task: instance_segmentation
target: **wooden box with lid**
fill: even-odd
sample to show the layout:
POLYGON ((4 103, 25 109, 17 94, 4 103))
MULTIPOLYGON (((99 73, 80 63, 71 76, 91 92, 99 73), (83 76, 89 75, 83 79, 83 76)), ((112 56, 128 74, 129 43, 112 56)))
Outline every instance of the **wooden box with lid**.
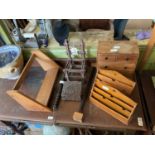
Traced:
POLYGON ((133 41, 100 41, 99 43, 97 55, 97 68, 107 69, 111 69, 119 72, 125 75, 133 75, 135 71, 137 63, 139 56, 139 50, 137 42, 133 41))

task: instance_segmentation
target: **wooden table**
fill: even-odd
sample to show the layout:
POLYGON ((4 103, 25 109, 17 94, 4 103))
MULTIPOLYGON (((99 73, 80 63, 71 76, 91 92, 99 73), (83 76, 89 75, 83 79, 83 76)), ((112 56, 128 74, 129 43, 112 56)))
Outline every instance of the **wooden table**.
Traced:
MULTIPOLYGON (((132 95, 131 96, 137 103, 138 101, 138 105, 131 121, 128 126, 123 124, 106 113, 102 111, 87 101, 87 102, 84 108, 84 116, 85 118, 83 123, 78 123, 74 121, 73 121, 72 117, 73 113, 78 109, 79 102, 71 102, 61 101, 58 111, 54 111, 53 113, 33 112, 27 111, 15 101, 6 94, 6 91, 11 89, 13 86, 16 80, 12 80, 0 79, 0 113, 0 120, 17 121, 26 122, 24 121, 36 122, 40 122, 40 123, 52 125, 54 123, 61 125, 72 127, 79 127, 86 128, 99 129, 120 130, 129 130, 142 131, 146 131, 147 129, 144 116, 137 86, 136 87, 132 95), (138 123, 138 117, 142 118, 143 124, 143 126, 139 126, 138 123), (54 118, 54 122, 49 116, 52 116, 53 114, 54 118)), ((21 88, 22 92, 34 98, 44 77, 44 71, 39 67, 32 67, 25 80, 21 88)), ((49 103, 49 107, 51 105, 52 99, 51 99, 49 103)))

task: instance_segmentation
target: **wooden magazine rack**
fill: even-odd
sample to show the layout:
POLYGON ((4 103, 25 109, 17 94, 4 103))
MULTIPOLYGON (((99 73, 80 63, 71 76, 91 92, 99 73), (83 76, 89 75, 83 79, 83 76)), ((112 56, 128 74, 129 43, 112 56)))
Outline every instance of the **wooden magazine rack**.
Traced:
POLYGON ((32 51, 32 54, 29 60, 25 66, 19 78, 16 82, 13 88, 13 90, 9 90, 8 89, 7 94, 15 100, 22 106, 27 110, 30 111, 50 112, 52 110, 47 107, 48 101, 54 85, 59 68, 59 66, 47 56, 40 51, 38 50, 36 51, 32 51), (34 60, 36 60, 40 65, 46 73, 46 74, 41 86, 35 99, 29 98, 31 97, 24 95, 21 91, 20 93, 19 89, 27 74, 34 60))
MULTIPOLYGON (((131 99, 118 90, 114 88, 99 78, 98 77, 98 76, 100 72, 97 72, 95 80, 91 91, 90 98, 90 102, 102 110, 106 112, 118 120, 127 125, 129 122, 133 113, 134 112, 137 105, 138 104, 131 99)), ((127 80, 130 84, 134 86, 135 84, 132 82, 127 80)), ((105 72, 108 73, 110 72, 105 72)))

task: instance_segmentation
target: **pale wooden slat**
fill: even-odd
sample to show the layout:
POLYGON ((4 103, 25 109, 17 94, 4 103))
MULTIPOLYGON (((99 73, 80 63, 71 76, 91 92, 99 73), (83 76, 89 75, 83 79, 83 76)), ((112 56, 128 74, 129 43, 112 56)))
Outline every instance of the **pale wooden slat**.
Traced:
POLYGON ((116 89, 110 86, 108 86, 104 84, 99 81, 96 81, 95 85, 104 90, 105 91, 106 91, 113 96, 125 102, 131 106, 134 107, 138 104, 137 103, 133 101, 133 100, 126 96, 122 93, 116 89), (107 88, 108 89, 103 89, 103 87, 107 88))
POLYGON ((35 57, 33 53, 30 58, 22 71, 22 73, 21 73, 19 78, 16 82, 13 88, 15 90, 19 89, 21 85, 27 74, 27 73, 31 66, 35 57))
POLYGON ((94 91, 95 91, 100 94, 114 102, 126 109, 130 111, 132 111, 133 108, 122 101, 114 97, 113 97, 107 93, 96 87, 94 87, 94 91))
POLYGON ((56 68, 48 71, 47 72, 44 79, 40 89, 37 95, 36 100, 37 101, 41 103, 46 106, 47 106, 49 98, 50 98, 50 95, 54 85, 55 80, 57 75, 58 69, 56 68))
POLYGON ((100 69, 99 72, 101 74, 105 76, 110 77, 110 78, 118 81, 125 84, 130 86, 133 87, 135 86, 135 82, 132 81, 124 76, 118 72, 117 71, 109 70, 100 69))
POLYGON ((126 94, 130 95, 134 88, 135 87, 132 87, 121 82, 114 79, 112 79, 106 76, 104 76, 100 74, 98 74, 97 77, 100 81, 101 79, 101 83, 102 81, 115 88, 116 88, 122 92, 124 92, 126 94))
POLYGON ((44 106, 39 103, 36 103, 36 101, 23 94, 22 93, 15 90, 9 90, 11 91, 7 91, 7 94, 15 100, 22 106, 27 110, 30 111, 46 112, 50 112, 52 111, 48 108, 44 106))
POLYGON ((102 103, 109 107, 110 108, 114 110, 122 115, 123 115, 128 118, 130 114, 131 113, 126 110, 123 110, 123 108, 119 106, 116 104, 115 104, 108 99, 107 98, 103 98, 102 96, 97 93, 93 91, 92 94, 93 97, 97 99, 102 103))
POLYGON ((120 114, 111 109, 106 106, 102 104, 94 98, 92 97, 90 97, 90 100, 92 104, 93 104, 104 111, 109 114, 116 119, 117 119, 123 123, 127 125, 128 123, 128 119, 123 116, 120 114))

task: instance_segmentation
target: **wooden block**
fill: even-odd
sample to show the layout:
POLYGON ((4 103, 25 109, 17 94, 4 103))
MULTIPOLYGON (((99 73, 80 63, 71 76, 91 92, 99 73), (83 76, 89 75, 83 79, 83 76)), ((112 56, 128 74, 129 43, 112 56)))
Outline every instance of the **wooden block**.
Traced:
POLYGON ((83 115, 83 113, 78 112, 74 112, 73 116, 73 120, 78 122, 82 123, 83 115))
POLYGON ((50 112, 52 111, 48 108, 47 107, 48 101, 50 97, 56 78, 59 68, 59 66, 53 61, 48 57, 40 51, 39 50, 37 51, 32 51, 32 54, 29 60, 25 66, 19 78, 16 82, 15 85, 11 91, 7 91, 7 94, 14 99, 27 110, 30 111, 37 111, 46 112, 50 112), (38 92, 36 99, 32 99, 18 91, 30 68, 32 64, 34 59, 37 60, 40 65, 46 72, 46 74, 41 86, 39 91, 38 92))
MULTIPOLYGON (((90 99, 90 102, 102 110, 106 112, 118 120, 127 125, 131 119, 132 116, 136 108, 137 104, 136 102, 135 102, 131 99, 118 90, 110 86, 105 82, 98 79, 98 71, 96 75, 96 76, 91 92, 89 99, 90 99)), ((122 75, 118 74, 117 74, 118 76, 114 79, 118 79, 118 81, 125 81, 125 85, 127 83, 131 86, 135 85, 130 80, 123 77, 122 75), (128 83, 127 81, 129 80, 130 82, 128 83)), ((106 75, 109 75, 110 71, 109 73, 108 71, 106 75)), ((116 74, 116 72, 111 72, 114 74, 112 75, 116 74)), ((116 76, 112 76, 113 79, 116 76)))

